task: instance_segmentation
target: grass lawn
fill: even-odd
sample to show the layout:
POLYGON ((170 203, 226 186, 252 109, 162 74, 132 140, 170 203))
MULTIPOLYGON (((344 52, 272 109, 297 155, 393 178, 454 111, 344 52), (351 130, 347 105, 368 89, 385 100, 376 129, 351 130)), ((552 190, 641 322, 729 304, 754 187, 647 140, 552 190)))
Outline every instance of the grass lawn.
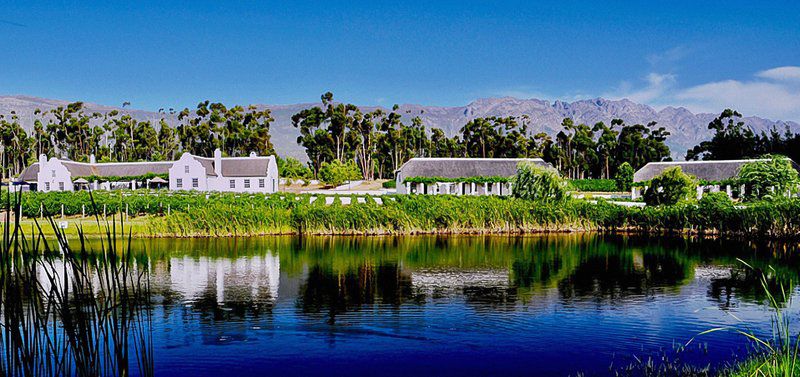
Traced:
MULTIPOLYGON (((78 230, 82 229, 85 235, 92 238, 105 236, 106 224, 102 217, 99 227, 95 217, 72 217, 62 217, 53 218, 57 226, 61 226, 66 223, 65 233, 71 239, 76 239, 78 235, 78 230)), ((147 224, 150 216, 139 216, 137 217, 131 217, 124 221, 125 233, 131 231, 133 237, 149 235, 147 224)), ((23 218, 20 223, 26 234, 32 234, 29 231, 36 228, 36 221, 38 221, 43 233, 47 236, 54 236, 55 232, 53 228, 46 219, 37 219, 23 218)), ((123 224, 118 216, 114 218, 108 216, 107 220, 109 226, 116 226, 118 235, 123 224)))

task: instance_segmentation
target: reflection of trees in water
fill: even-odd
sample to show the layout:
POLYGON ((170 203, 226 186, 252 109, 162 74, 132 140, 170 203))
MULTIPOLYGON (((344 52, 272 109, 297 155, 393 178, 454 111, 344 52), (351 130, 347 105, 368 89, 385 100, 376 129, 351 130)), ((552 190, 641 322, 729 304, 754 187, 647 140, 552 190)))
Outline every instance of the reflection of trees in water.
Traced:
POLYGON ((356 268, 338 272, 334 271, 331 267, 317 264, 310 267, 305 282, 301 287, 297 305, 305 314, 324 314, 330 324, 335 323, 337 315, 351 311, 356 311, 367 305, 381 304, 396 308, 407 301, 415 301, 410 276, 403 273, 397 264, 387 264, 379 265, 365 264, 356 268))
POLYGON ((784 296, 782 290, 791 293, 793 289, 786 285, 790 282, 796 282, 796 280, 789 280, 782 274, 776 274, 774 269, 764 270, 760 268, 751 269, 737 266, 725 269, 724 273, 711 277, 707 296, 722 309, 737 307, 735 299, 764 304, 768 298, 761 282, 762 275, 766 277, 767 287, 775 300, 783 305, 784 296))
MULTIPOLYGON (((675 290, 692 278, 698 265, 736 265, 738 256, 757 266, 779 265, 796 277, 797 264, 786 263, 763 251, 775 248, 757 248, 746 243, 666 237, 601 236, 581 234, 573 235, 521 236, 324 237, 283 237, 238 241, 191 240, 188 247, 179 241, 167 241, 168 257, 183 254, 194 261, 210 254, 225 259, 257 258, 269 254, 270 248, 280 255, 281 272, 288 279, 302 279, 297 306, 307 313, 327 313, 332 316, 380 302, 392 305, 405 302, 422 302, 426 300, 451 299, 453 295, 460 296, 477 308, 512 308, 516 302, 526 303, 540 296, 556 295, 569 299, 617 300, 629 296, 640 296, 675 290)), ((211 319, 232 316, 260 315, 270 310, 266 292, 250 291, 245 286, 228 289, 241 299, 223 298, 231 306, 221 309, 215 289, 206 289, 196 300, 197 309, 209 313, 211 319)), ((737 282, 718 281, 709 290, 711 296, 739 290, 747 298, 749 292, 758 293, 758 286, 750 280, 737 282), (742 287, 729 286, 735 283, 742 287)), ((164 291, 166 300, 181 298, 164 291)))
POLYGON ((650 296, 660 291, 681 285, 688 278, 687 266, 669 255, 642 254, 634 252, 625 252, 621 253, 587 256, 571 274, 558 283, 559 293, 563 299, 573 299, 592 298, 596 300, 609 300, 614 301, 637 296, 650 296))

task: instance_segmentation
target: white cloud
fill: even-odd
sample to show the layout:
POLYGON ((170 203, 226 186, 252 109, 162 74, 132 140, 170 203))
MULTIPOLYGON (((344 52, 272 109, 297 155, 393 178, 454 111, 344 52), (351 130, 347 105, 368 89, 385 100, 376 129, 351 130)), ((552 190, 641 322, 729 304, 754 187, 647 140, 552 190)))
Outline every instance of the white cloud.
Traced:
POLYGON ((603 97, 614 99, 626 98, 632 101, 640 103, 652 103, 657 101, 663 97, 673 87, 676 82, 676 76, 672 74, 649 73, 644 79, 646 84, 640 88, 636 88, 629 82, 622 82, 615 92, 604 94, 603 97))
POLYGON ((689 54, 689 49, 685 46, 676 46, 665 51, 658 53, 654 53, 647 56, 646 59, 652 66, 656 66, 662 64, 670 64, 675 63, 681 60, 689 54))
POLYGON ((776 82, 769 82, 757 80, 750 81, 724 80, 726 81, 713 82, 695 86, 684 89, 675 94, 674 98, 678 104, 683 103, 687 107, 695 111, 718 112, 725 108, 733 108, 746 115, 756 115, 773 119, 792 120, 800 120, 800 88, 776 82))
POLYGON ((800 67, 796 66, 783 66, 759 72, 756 76, 763 78, 781 81, 796 82, 800 83, 800 67))
POLYGON ((679 85, 677 76, 673 74, 650 73, 640 82, 638 87, 627 82, 621 83, 617 90, 604 96, 610 98, 627 98, 636 102, 645 103, 658 108, 668 105, 685 107, 695 112, 704 112, 717 113, 726 108, 733 108, 746 115, 760 116, 776 120, 785 120, 800 121, 800 66, 784 66, 757 72, 750 80, 722 80, 685 87, 679 85))

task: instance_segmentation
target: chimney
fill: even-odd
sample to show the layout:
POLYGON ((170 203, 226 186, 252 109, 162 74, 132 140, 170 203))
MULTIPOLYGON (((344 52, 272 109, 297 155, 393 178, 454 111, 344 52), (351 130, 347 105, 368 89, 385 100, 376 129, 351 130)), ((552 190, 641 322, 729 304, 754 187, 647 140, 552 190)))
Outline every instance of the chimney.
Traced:
POLYGON ((47 161, 47 157, 46 154, 42 154, 39 156, 40 170, 42 165, 43 166, 47 161))
POLYGON ((249 157, 254 158, 252 157, 257 157, 257 156, 256 152, 252 151, 251 151, 249 155, 249 157))
POLYGON ((95 164, 96 162, 96 158, 94 154, 90 154, 89 161, 90 163, 95 164))
POLYGON ((221 151, 218 147, 214 152, 214 170, 216 175, 218 176, 222 176, 221 169, 221 165, 222 153, 221 151))

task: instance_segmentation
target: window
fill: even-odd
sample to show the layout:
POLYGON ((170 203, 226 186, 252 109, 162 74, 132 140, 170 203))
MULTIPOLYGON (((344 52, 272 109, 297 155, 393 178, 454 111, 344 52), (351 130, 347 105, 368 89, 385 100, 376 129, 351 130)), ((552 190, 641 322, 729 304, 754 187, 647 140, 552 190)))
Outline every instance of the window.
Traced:
POLYGON ((244 182, 244 188, 250 188, 250 181, 249 179, 245 179, 244 182))
POLYGON ((233 189, 236 187, 235 182, 235 180, 230 180, 229 182, 229 186, 232 190, 233 189))
POLYGON ((265 179, 259 179, 259 188, 264 188, 265 186, 265 179))
POLYGON ((176 180, 176 184, 177 188, 182 188, 182 180, 183 179, 179 178, 177 179, 176 180))
POLYGON ((50 182, 45 182, 45 191, 50 191, 50 182))
POLYGON ((192 187, 194 188, 198 188, 199 186, 199 179, 197 178, 192 178, 192 187))
POLYGON ((58 183, 59 189, 59 191, 64 191, 65 189, 65 187, 64 182, 60 182, 58 183))
POLYGON ((190 168, 187 164, 185 167, 184 165, 184 171, 187 175, 190 172, 190 168))
POLYGON ((56 176, 56 172, 57 171, 53 170, 51 172, 52 177, 55 178, 56 176))

